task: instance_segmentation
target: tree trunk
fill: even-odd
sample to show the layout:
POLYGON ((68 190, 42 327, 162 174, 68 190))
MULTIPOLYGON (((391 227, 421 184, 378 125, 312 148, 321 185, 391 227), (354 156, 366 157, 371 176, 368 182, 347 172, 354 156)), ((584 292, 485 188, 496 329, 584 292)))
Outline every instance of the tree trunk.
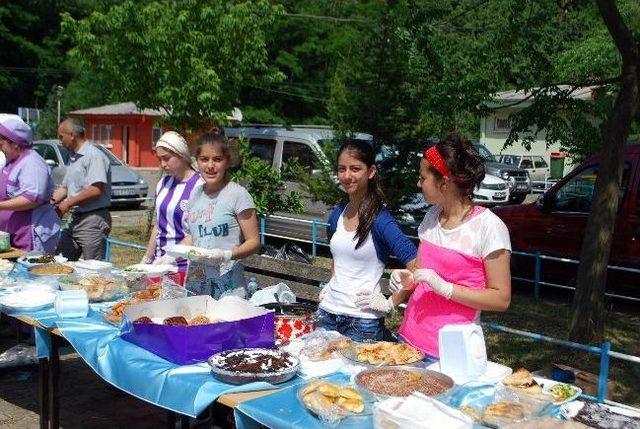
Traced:
POLYGON ((604 331, 606 277, 613 233, 616 221, 619 199, 619 188, 624 162, 624 147, 629 134, 632 122, 637 113, 640 101, 639 90, 639 78, 640 68, 637 43, 631 35, 618 12, 614 1, 597 0, 601 15, 622 57, 622 74, 620 88, 603 130, 603 148, 601 161, 595 185, 595 194, 585 231, 581 250, 576 289, 572 305, 569 338, 580 343, 601 343, 604 331))

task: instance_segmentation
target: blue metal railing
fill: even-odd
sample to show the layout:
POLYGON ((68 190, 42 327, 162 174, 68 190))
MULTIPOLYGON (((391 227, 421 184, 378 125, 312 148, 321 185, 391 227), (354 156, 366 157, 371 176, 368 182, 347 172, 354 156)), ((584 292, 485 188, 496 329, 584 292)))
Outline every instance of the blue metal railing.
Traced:
MULTIPOLYGON (((611 350, 611 343, 607 340, 600 347, 567 341, 544 335, 516 329, 493 323, 483 323, 483 326, 499 332, 521 336, 536 341, 541 341, 593 354, 600 355, 598 378, 597 395, 594 397, 586 394, 582 394, 583 398, 597 401, 603 403, 624 407, 636 411, 640 411, 640 409, 606 399, 608 387, 610 368, 610 357, 614 357, 618 359, 640 364, 640 357, 617 352, 611 350)), ((146 250, 145 246, 110 238, 107 241, 105 260, 110 261, 112 245, 116 245, 133 248, 141 250, 146 250)), ((262 221, 261 223, 261 230, 263 230, 262 221)))
MULTIPOLYGON (((318 231, 318 227, 326 228, 328 223, 315 219, 300 219, 276 215, 260 216, 260 230, 261 244, 265 243, 265 237, 271 237, 306 243, 310 244, 312 249, 312 256, 316 258, 318 245, 328 247, 329 243, 319 240, 318 231), (311 235, 310 240, 304 238, 273 234, 266 231, 266 219, 283 220, 293 223, 307 224, 311 226, 311 235)), ((575 286, 563 285, 555 283, 542 281, 542 262, 546 260, 578 265, 579 261, 570 259, 544 255, 539 252, 529 253, 525 252, 513 251, 512 255, 535 258, 535 262, 534 278, 512 276, 512 279, 534 284, 534 296, 539 299, 542 286, 546 286, 560 289, 571 290, 575 290, 575 286)), ((609 265, 607 269, 618 271, 631 272, 629 273, 640 274, 640 269, 609 265)), ((640 298, 624 295, 609 293, 604 294, 609 297, 636 302, 640 302, 640 298)), ((409 236, 409 238, 415 241, 420 240, 415 236, 409 236)))

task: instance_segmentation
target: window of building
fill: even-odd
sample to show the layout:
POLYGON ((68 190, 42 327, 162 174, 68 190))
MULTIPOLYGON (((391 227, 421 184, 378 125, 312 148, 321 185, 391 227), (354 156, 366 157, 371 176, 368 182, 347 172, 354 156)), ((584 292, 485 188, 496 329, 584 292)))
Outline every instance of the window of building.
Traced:
POLYGON ((154 126, 152 129, 152 148, 156 149, 155 148, 157 141, 159 140, 163 133, 162 132, 162 128, 159 126, 154 126))
POLYGON ((504 132, 509 132, 511 128, 510 125, 509 115, 501 115, 495 117, 495 122, 494 129, 495 131, 504 132))
POLYGON ((112 130, 113 126, 110 124, 94 124, 91 128, 91 140, 96 144, 102 145, 107 148, 112 148, 112 130))

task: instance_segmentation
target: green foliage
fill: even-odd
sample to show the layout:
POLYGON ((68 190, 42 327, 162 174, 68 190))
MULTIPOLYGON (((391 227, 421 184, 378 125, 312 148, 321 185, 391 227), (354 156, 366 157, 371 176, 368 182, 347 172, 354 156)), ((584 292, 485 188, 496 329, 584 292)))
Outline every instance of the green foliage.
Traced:
POLYGON ((285 194, 282 190, 283 186, 283 179, 281 173, 276 170, 268 163, 254 156, 250 151, 248 141, 241 140, 239 146, 239 158, 241 162, 239 166, 232 175, 232 180, 239 182, 246 188, 253 197, 257 213, 262 215, 271 214, 277 211, 281 211, 293 213, 300 213, 304 208, 304 203, 300 194, 294 191, 285 194))
POLYGON ((65 54, 69 46, 60 35, 60 13, 64 12, 76 17, 82 17, 98 7, 98 1, 86 0, 44 1, 5 0, 0 3, 0 87, 2 94, 0 98, 0 112, 16 112, 17 107, 43 107, 51 87, 58 84, 65 85, 73 75, 66 70, 65 54))
POLYGON ((77 66, 95 73, 103 78, 101 83, 112 95, 114 99, 133 101, 141 108, 165 109, 169 113, 169 121, 174 125, 199 128, 221 120, 233 106, 239 104, 240 91, 245 86, 270 84, 281 79, 283 75, 267 61, 265 33, 281 9, 264 0, 247 1, 185 0, 179 2, 127 0, 105 12, 94 12, 87 19, 77 20, 67 14, 63 15, 62 31, 71 37, 75 45, 69 54, 77 66))
POLYGON ((320 163, 317 170, 313 171, 307 166, 302 165, 297 158, 288 160, 287 164, 284 168, 284 173, 285 177, 293 177, 299 183, 304 194, 316 202, 320 201, 329 206, 334 206, 341 200, 345 198, 344 192, 340 190, 335 173, 334 168, 337 164, 336 155, 336 143, 329 140, 324 140, 321 148, 323 153, 323 158, 329 161, 320 163))

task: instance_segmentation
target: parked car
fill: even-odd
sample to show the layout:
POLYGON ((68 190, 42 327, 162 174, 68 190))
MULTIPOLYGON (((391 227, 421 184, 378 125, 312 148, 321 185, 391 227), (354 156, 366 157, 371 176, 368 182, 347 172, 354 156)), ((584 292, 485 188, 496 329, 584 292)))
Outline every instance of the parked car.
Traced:
MULTIPOLYGON (((297 125, 289 126, 267 125, 247 125, 242 127, 232 128, 225 128, 226 137, 238 137, 242 136, 249 141, 250 149, 253 154, 272 165, 276 170, 281 171, 290 159, 296 158, 302 167, 306 167, 311 174, 320 174, 322 165, 328 165, 328 161, 322 150, 323 145, 328 141, 332 141, 336 138, 333 130, 327 126, 297 125)), ((324 204, 307 200, 305 204, 305 211, 325 215, 328 209, 324 204)), ((285 177, 285 188, 297 190, 299 186, 294 177, 285 177)), ((370 134, 354 133, 351 138, 373 143, 373 138, 370 134)))
MULTIPOLYGON (((499 208, 494 211, 505 223, 509 230, 513 249, 531 253, 538 251, 543 254, 573 259, 579 259, 587 219, 592 205, 594 194, 594 187, 598 172, 600 156, 596 155, 578 166, 570 173, 552 187, 534 203, 499 208)), ((640 268, 640 145, 630 145, 625 148, 625 162, 620 190, 620 200, 610 255, 610 265, 640 268)), ((620 277, 621 273, 611 272, 608 279, 613 288, 622 287, 625 280, 620 277)), ((564 278, 567 282, 571 277, 565 264, 564 278)), ((638 274, 632 282, 637 288, 638 274)))
POLYGON ((509 199, 510 203, 518 204, 522 203, 531 191, 531 180, 526 170, 524 170, 516 166, 500 163, 488 149, 480 143, 474 142, 474 146, 485 160, 485 170, 487 174, 499 177, 507 182, 510 194, 509 199))
POLYGON ((548 163, 545 160, 543 156, 537 155, 515 155, 503 154, 498 157, 498 161, 503 164, 510 165, 523 169, 527 171, 532 182, 544 182, 549 176, 550 171, 548 163))
MULTIPOLYGON (((148 191, 148 185, 141 176, 130 168, 116 157, 106 148, 100 145, 95 145, 109 158, 111 164, 112 176, 111 202, 112 206, 117 206, 138 207, 145 201, 148 191)), ((54 139, 52 140, 43 140, 35 141, 33 145, 33 149, 40 154, 51 168, 53 181, 55 186, 61 186, 65 173, 70 161, 70 154, 66 148, 61 144, 59 140, 54 139)))

